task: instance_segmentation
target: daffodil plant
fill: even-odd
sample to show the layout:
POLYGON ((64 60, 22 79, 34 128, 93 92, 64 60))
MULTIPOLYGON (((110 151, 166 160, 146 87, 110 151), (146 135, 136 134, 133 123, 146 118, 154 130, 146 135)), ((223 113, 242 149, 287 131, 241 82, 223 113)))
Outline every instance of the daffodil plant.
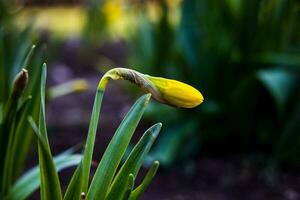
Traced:
MULTIPOLYGON (((30 174, 37 178, 38 172, 37 167, 27 172, 23 173, 26 159, 28 158, 29 152, 34 136, 32 129, 27 121, 27 117, 31 115, 33 119, 38 119, 40 100, 39 92, 40 88, 40 76, 41 68, 36 66, 40 66, 42 62, 41 60, 40 51, 34 52, 35 45, 29 46, 29 51, 24 51, 28 48, 26 42, 13 46, 9 43, 13 43, 7 33, 3 34, 3 28, 0 32, 0 47, 4 41, 10 44, 5 50, 0 49, 0 199, 6 199, 9 194, 12 190, 17 198, 19 193, 27 196, 27 192, 15 192, 14 187, 24 180, 19 177, 23 174, 25 177, 30 174)), ((75 92, 81 92, 87 89, 86 81, 80 80, 72 80, 72 81, 50 88, 47 92, 47 100, 57 98, 75 92)), ((67 151, 63 157, 53 158, 59 170, 72 165, 78 164, 80 156, 67 151)), ((38 188, 39 182, 31 182, 31 188, 38 188)), ((27 41, 23 37, 27 34, 21 34, 22 38, 15 37, 27 41)))
MULTIPOLYGON (((45 117, 45 94, 46 72, 46 65, 44 65, 42 70, 41 87, 41 101, 39 117, 39 123, 38 127, 31 116, 28 119, 37 137, 38 145, 40 180, 40 191, 42 200, 77 200, 81 199, 96 200, 134 200, 139 198, 149 185, 155 174, 159 165, 159 161, 154 161, 151 166, 143 181, 137 187, 135 180, 144 160, 160 131, 162 124, 158 123, 148 128, 121 165, 121 161, 137 126, 146 108, 151 96, 158 101, 172 106, 188 108, 198 106, 203 100, 202 94, 189 85, 173 80, 149 76, 130 69, 120 68, 116 68, 109 71, 103 76, 99 83, 96 94, 87 137, 81 160, 78 165, 63 196, 57 172, 57 167, 53 159, 48 141, 45 117), (103 96, 104 92, 109 80, 119 80, 121 79, 128 80, 135 83, 147 93, 138 99, 131 108, 119 126, 104 153, 102 158, 90 183, 90 172, 97 129, 103 96)), ((26 195, 16 197, 16 191, 26 188, 26 194, 33 192, 35 188, 30 188, 28 181, 33 179, 25 177, 22 182, 16 185, 12 190, 8 199, 23 199, 27 197, 26 195)))

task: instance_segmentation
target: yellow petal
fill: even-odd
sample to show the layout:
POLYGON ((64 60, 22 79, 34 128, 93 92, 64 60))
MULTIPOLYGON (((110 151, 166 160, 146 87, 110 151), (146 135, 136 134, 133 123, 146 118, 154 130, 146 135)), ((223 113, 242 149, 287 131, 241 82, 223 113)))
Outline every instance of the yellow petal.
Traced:
POLYGON ((197 106, 202 103, 204 99, 203 96, 198 90, 191 86, 182 82, 177 81, 175 80, 158 77, 147 76, 149 77, 146 77, 156 86, 159 91, 161 95, 165 101, 165 103, 178 107, 188 108, 192 108, 197 106))

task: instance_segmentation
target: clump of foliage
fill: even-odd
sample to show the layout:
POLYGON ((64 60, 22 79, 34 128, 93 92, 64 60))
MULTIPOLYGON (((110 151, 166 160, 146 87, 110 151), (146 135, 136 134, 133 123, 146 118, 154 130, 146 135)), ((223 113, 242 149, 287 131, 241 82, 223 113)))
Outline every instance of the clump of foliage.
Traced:
POLYGON ((87 139, 82 155, 78 161, 78 155, 70 155, 70 152, 62 154, 55 159, 53 159, 48 140, 45 116, 45 97, 46 75, 46 65, 43 64, 40 88, 40 101, 38 121, 38 126, 32 116, 27 118, 35 133, 38 143, 39 169, 25 175, 8 191, 8 195, 3 197, 10 199, 24 199, 30 195, 37 187, 40 183, 41 200, 63 199, 67 200, 82 199, 112 199, 127 199, 134 200, 139 198, 149 185, 157 170, 159 163, 158 161, 154 161, 141 184, 134 188, 135 179, 145 159, 161 128, 162 124, 158 123, 149 128, 143 135, 126 158, 124 163, 120 165, 130 141, 139 122, 147 106, 152 93, 155 99, 161 102, 180 107, 194 107, 202 103, 203 99, 201 93, 194 88, 186 84, 173 80, 145 75, 133 70, 121 68, 112 69, 105 74, 100 81, 97 89, 88 132, 87 139), (90 184, 90 172, 97 129, 102 101, 107 82, 112 79, 113 80, 125 79, 135 83, 145 91, 151 93, 141 96, 135 103, 124 118, 114 135, 103 155, 90 184), (79 163, 63 196, 60 183, 58 176, 58 170, 71 165, 79 163), (180 94, 175 91, 181 91, 180 94))
MULTIPOLYGON (((17 195, 21 194, 25 197, 32 193, 39 185, 38 177, 39 171, 37 166, 22 176, 24 169, 25 162, 28 157, 34 135, 32 129, 27 120, 28 115, 37 121, 40 102, 39 89, 41 68, 36 66, 41 66, 44 58, 44 53, 42 45, 35 46, 31 44, 36 40, 36 36, 33 32, 31 26, 27 26, 24 28, 15 27, 12 22, 17 12, 14 12, 14 4, 5 0, 0 2, 0 99, 0 199, 9 198, 9 193, 14 193, 17 199, 23 199, 17 195), (29 185, 27 180, 32 181, 29 185), (28 187, 32 189, 27 190, 28 187)), ((80 92, 86 90, 87 86, 83 80, 75 80, 68 83, 56 86, 49 90, 47 99, 52 99, 74 92, 80 92)), ((55 162, 59 170, 71 165, 77 164, 80 157, 79 155, 71 155, 72 151, 67 151, 55 158, 55 162)))
MULTIPOLYGON (((27 120, 27 116, 31 116, 37 120, 40 101, 39 93, 40 77, 40 68, 31 67, 43 64, 41 60, 43 56, 39 53, 34 53, 35 45, 30 47, 28 38, 29 34, 28 30, 18 33, 11 33, 4 25, 0 31, 0 72, 1 76, 0 83, 1 90, 0 95, 0 151, 0 199, 23 199, 29 195, 39 187, 39 169, 36 167, 21 176, 33 139, 33 132, 27 120)), ((71 150, 55 157, 54 160, 57 165, 58 170, 77 164, 82 156, 73 154, 71 150)), ((60 96, 66 94, 70 89, 64 89, 64 93, 60 92, 60 96)), ((57 94, 58 90, 54 88, 52 93, 57 94)))
MULTIPOLYGON (((20 58, 14 60, 15 63, 6 60, 11 57, 9 51, 2 51, 3 61, 0 69, 2 77, 0 85, 2 85, 0 107, 0 147, 1 151, 0 164, 0 186, 0 199, 23 199, 29 195, 39 187, 39 171, 37 167, 32 169, 20 177, 33 139, 33 132, 27 120, 28 115, 33 117, 31 118, 37 118, 40 103, 39 92, 40 78, 39 73, 41 70, 28 67, 20 69, 20 66, 27 66, 30 64, 38 63, 41 61, 38 55, 33 55, 34 46, 32 46, 29 52, 25 56, 20 52, 22 48, 17 48, 20 58), (21 71, 11 79, 11 76, 19 70, 21 71), (34 71, 36 73, 30 73, 34 71)), ((54 158, 54 160, 59 170, 76 164, 80 161, 81 155, 71 155, 72 151, 68 151, 54 158)), ((11 46, 8 45, 10 40, 6 40, 8 47, 3 49, 9 50, 11 46)), ((4 42, 4 38, 2 34, 1 42, 4 42)), ((20 42, 20 45, 25 43, 20 42)))
POLYGON ((36 118, 35 112, 38 108, 39 102, 39 98, 34 95, 38 92, 39 78, 39 72, 37 69, 35 73, 30 73, 34 70, 30 66, 41 63, 40 59, 40 55, 32 53, 36 46, 30 46, 29 34, 29 30, 25 30, 18 33, 13 33, 9 28, 2 24, 0 30, 0 99, 0 142, 0 161, 1 193, 3 195, 7 194, 8 191, 12 184, 20 174, 22 172, 32 139, 32 131, 26 119, 29 114, 36 118), (28 73, 32 75, 29 81, 28 77, 28 73))
POLYGON ((90 186, 89 185, 89 178, 93 152, 101 105, 104 91, 98 87, 95 99, 87 138, 82 160, 78 166, 63 197, 61 192, 61 188, 56 169, 53 161, 47 137, 45 117, 45 101, 44 103, 45 94, 46 68, 44 65, 42 78, 41 97, 41 105, 39 119, 39 126, 37 127, 31 117, 29 120, 38 138, 39 154, 39 159, 41 174, 41 199, 80 199, 82 195, 89 199, 128 199, 130 194, 132 199, 136 199, 149 183, 148 179, 152 179, 158 166, 158 162, 154 162, 145 180, 138 188, 133 191, 134 180, 143 162, 143 159, 149 150, 157 135, 161 127, 160 123, 155 125, 145 132, 141 139, 132 151, 119 171, 117 173, 117 168, 119 165, 132 136, 137 125, 142 116, 151 95, 146 95, 142 97, 136 102, 128 113, 119 127, 107 148, 98 166, 90 186))

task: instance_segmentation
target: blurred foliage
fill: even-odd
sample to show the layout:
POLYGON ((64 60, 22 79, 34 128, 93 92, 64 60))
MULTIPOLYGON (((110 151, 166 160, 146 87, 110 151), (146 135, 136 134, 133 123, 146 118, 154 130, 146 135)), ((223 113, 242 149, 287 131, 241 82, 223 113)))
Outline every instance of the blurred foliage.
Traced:
POLYGON ((85 14, 84 10, 80 7, 76 6, 70 7, 64 6, 46 7, 42 7, 37 5, 37 6, 24 7, 18 14, 16 20, 14 20, 14 24, 18 27, 24 27, 28 26, 28 23, 32 23, 33 29, 39 31, 47 31, 52 33, 52 37, 59 38, 69 36, 69 37, 73 36, 78 36, 82 33, 83 27, 85 23, 85 14))
MULTIPOLYGON (((20 178, 25 166, 25 162, 28 157, 32 143, 33 133, 26 117, 30 115, 37 120, 40 100, 38 93, 39 89, 41 68, 37 67, 41 65, 44 58, 44 49, 31 44, 37 40, 35 34, 33 34, 31 25, 18 30, 13 26, 11 22, 14 16, 10 13, 10 9, 6 7, 8 15, 3 18, 0 25, 0 116, 0 192, 0 199, 5 198, 11 190, 17 190, 23 187, 18 185, 28 178, 30 179, 25 185, 32 181, 33 188, 38 188, 39 182, 29 178, 33 176, 39 176, 39 170, 32 170, 25 174, 20 178)), ((63 155, 64 160, 58 159, 59 163, 55 158, 55 162, 60 170, 66 167, 76 164, 76 158, 72 156, 73 160, 71 162, 70 152, 63 155)), ((13 191, 16 196, 28 193, 13 191)))
POLYGON ((39 98, 34 95, 38 89, 36 86, 40 80, 38 76, 39 70, 32 67, 37 64, 41 64, 42 54, 33 52, 35 46, 31 46, 30 32, 29 28, 20 32, 16 32, 5 25, 1 24, 0 33, 0 85, 1 89, 0 96, 0 123, 1 127, 0 132, 1 142, 0 146, 1 150, 0 173, 2 189, 2 193, 4 193, 4 186, 8 188, 11 187, 11 183, 19 176, 24 167, 24 163, 30 147, 32 138, 32 132, 30 127, 26 120, 26 116, 31 115, 36 116, 36 112, 39 106, 38 107, 39 98), (30 77, 27 86, 22 95, 14 95, 15 87, 13 89, 13 81, 22 68, 27 69, 30 77), (9 182, 3 182, 5 178, 9 182))
MULTIPOLYGON (((93 42, 105 42, 109 41, 113 39, 118 39, 126 37, 127 33, 128 33, 132 26, 135 26, 136 20, 136 16, 132 8, 133 6, 129 6, 130 1, 114 0, 88 0, 87 4, 84 8, 86 14, 83 35, 83 39, 87 39, 93 42)), ((90 46, 94 46, 91 43, 90 46)))
POLYGON ((300 153, 300 109, 300 82, 300 1, 288 0, 251 0, 247 1, 235 0, 218 1, 214 0, 208 1, 186 0, 177 5, 181 10, 179 23, 174 25, 170 19, 175 7, 168 1, 155 1, 154 3, 160 11, 158 21, 153 21, 147 12, 137 12, 140 22, 130 41, 131 52, 130 65, 135 66, 142 66, 144 72, 157 75, 171 77, 191 84, 202 91, 205 99, 203 106, 193 111, 183 110, 179 111, 153 104, 147 116, 167 122, 168 126, 163 132, 152 155, 166 165, 172 164, 177 160, 189 158, 200 150, 207 152, 232 152, 246 154, 262 154, 270 161, 277 163, 282 162, 294 165, 300 165, 299 159, 300 153))
POLYGON ((98 35, 102 32, 106 22, 104 16, 102 11, 101 13, 101 8, 104 1, 105 0, 89 0, 87 6, 87 19, 85 27, 85 32, 88 37, 95 38, 99 37, 98 35))
POLYGON ((91 41, 88 47, 92 47, 96 44, 91 42, 102 42, 115 38, 123 37, 131 25, 135 23, 134 17, 135 17, 134 13, 126 12, 131 9, 127 7, 125 2, 118 0, 90 0, 85 2, 85 4, 65 4, 61 2, 57 2, 52 6, 45 6, 43 1, 31 4, 25 4, 19 11, 13 23, 18 27, 25 27, 31 22, 35 31, 45 31, 50 33, 54 43, 58 40, 66 39, 68 37, 79 37, 86 41, 91 41))
MULTIPOLYGON (((20 178, 25 166, 25 162, 28 157, 32 142, 33 136, 33 132, 27 120, 28 115, 37 120, 40 101, 39 94, 40 77, 41 69, 41 65, 44 60, 45 49, 41 42, 37 42, 39 35, 34 32, 31 24, 27 24, 23 27, 17 27, 13 22, 20 9, 16 4, 6 1, 1 1, 0 4, 0 94, 0 200, 8 195, 11 190, 18 190, 26 185, 18 186, 18 184, 29 178, 33 188, 38 188, 39 182, 30 178, 33 176, 39 176, 39 171, 35 169, 25 174, 20 178), (33 43, 39 44, 36 47, 33 43)), ((87 85, 81 79, 70 83, 64 86, 64 92, 61 91, 62 87, 51 88, 51 94, 55 94, 52 98, 68 94, 72 92, 78 92, 86 89, 87 85), (84 84, 85 88, 78 88, 84 84)), ((59 159, 54 158, 59 170, 72 165, 77 164, 78 157, 72 157, 74 160, 70 160, 72 156, 69 152, 59 159)), ((20 192, 14 192, 16 196, 20 195, 20 192)), ((23 195, 29 195, 32 191, 26 194, 21 192, 23 195)))

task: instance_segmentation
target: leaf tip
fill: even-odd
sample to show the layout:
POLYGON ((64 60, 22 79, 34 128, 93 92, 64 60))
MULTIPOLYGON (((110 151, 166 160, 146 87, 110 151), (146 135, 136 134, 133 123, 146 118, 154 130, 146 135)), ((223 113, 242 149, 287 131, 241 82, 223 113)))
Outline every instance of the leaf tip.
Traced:
POLYGON ((151 93, 147 93, 148 94, 145 94, 146 97, 149 101, 151 97, 151 93))
POLYGON ((135 177, 131 172, 128 176, 128 187, 131 191, 133 187, 134 185, 134 181, 135 177))
POLYGON ((128 177, 130 181, 131 180, 134 180, 134 176, 131 172, 128 177))
POLYGON ((151 93, 148 93, 144 95, 145 99, 145 104, 146 106, 149 102, 151 97, 151 93))
POLYGON ((153 165, 158 167, 159 165, 159 161, 157 160, 153 162, 153 165))
POLYGON ((160 122, 156 124, 161 130, 162 124, 161 122, 160 122))

